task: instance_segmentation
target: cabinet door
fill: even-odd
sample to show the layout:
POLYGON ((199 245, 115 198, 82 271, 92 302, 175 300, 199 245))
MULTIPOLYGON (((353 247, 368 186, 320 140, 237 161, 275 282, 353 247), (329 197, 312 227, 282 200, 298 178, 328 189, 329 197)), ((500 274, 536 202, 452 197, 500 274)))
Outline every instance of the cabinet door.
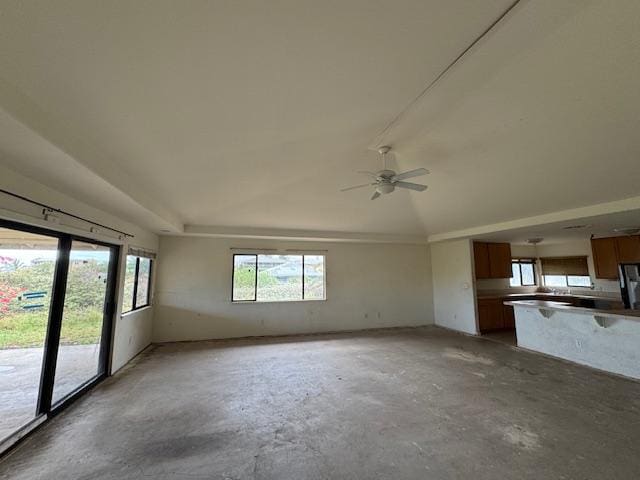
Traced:
POLYGON ((510 243, 489 243, 488 247, 490 266, 490 278, 511 278, 512 274, 511 255, 510 243))
POLYGON ((503 305, 503 320, 505 329, 515 329, 515 318, 514 307, 509 305, 503 305))
POLYGON ((617 259, 619 263, 629 263, 640 262, 640 236, 632 236, 616 237, 615 240, 617 252, 617 259))
POLYGON ((478 304, 479 320, 479 327, 481 332, 484 332, 494 330, 498 330, 504 328, 503 312, 502 305, 502 300, 496 300, 493 299, 489 300, 479 300, 478 304))
POLYGON ((484 332, 490 329, 490 320, 491 314, 489 305, 479 301, 478 306, 478 318, 479 328, 480 332, 484 332))
POLYGON ((483 242, 473 242, 474 253, 475 273, 476 279, 483 279, 490 278, 490 266, 489 259, 488 244, 483 242))
POLYGON ((592 239, 591 242, 596 278, 607 279, 618 279, 618 263, 616 251, 616 245, 615 238, 609 237, 608 238, 592 239))

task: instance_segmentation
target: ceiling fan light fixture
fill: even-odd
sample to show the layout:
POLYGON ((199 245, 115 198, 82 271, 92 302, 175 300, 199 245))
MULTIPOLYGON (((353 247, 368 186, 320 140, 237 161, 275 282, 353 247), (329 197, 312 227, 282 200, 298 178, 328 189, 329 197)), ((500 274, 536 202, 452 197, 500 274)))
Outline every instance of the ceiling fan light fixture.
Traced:
POLYGON ((379 183, 376 187, 376 191, 377 191, 381 194, 387 194, 393 192, 395 188, 393 184, 389 183, 379 183))
POLYGON ((404 181, 404 180, 428 174, 430 172, 425 168, 418 168, 397 174, 394 170, 388 169, 386 163, 386 156, 390 150, 390 146, 383 146, 379 148, 379 152, 382 158, 383 168, 377 172, 367 171, 363 171, 357 172, 369 176, 371 180, 367 183, 344 188, 340 190, 344 192, 370 186, 374 186, 374 193, 370 200, 374 200, 382 195, 392 193, 396 188, 405 189, 421 192, 427 189, 426 185, 409 182, 404 181))

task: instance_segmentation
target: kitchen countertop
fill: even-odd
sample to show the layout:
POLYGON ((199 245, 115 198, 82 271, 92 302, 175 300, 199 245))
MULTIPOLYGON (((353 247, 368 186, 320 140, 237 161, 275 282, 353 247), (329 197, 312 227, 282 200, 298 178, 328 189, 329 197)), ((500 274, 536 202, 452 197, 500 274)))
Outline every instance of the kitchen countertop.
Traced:
POLYGON ((518 293, 496 294, 483 295, 478 293, 477 298, 480 299, 498 299, 509 298, 538 297, 551 297, 560 299, 565 298, 577 298, 597 300, 616 302, 621 302, 620 299, 608 297, 591 295, 571 294, 559 294, 540 292, 534 292, 532 293, 518 293))
POLYGON ((556 310, 570 313, 585 314, 596 316, 607 317, 625 318, 631 320, 640 321, 640 310, 607 310, 573 306, 565 302, 561 302, 537 300, 513 300, 511 301, 505 301, 504 304, 516 307, 525 307, 542 309, 547 310, 556 310))

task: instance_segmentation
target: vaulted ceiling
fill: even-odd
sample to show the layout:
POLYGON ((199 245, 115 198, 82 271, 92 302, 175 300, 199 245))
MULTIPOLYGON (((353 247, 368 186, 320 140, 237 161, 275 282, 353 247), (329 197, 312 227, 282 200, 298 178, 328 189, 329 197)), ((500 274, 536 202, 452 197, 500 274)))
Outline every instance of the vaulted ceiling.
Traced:
POLYGON ((636 1, 522 0, 510 10, 513 0, 279 1, 82 1, 4 1, 0 7, 0 113, 0 163, 80 199, 156 230, 181 230, 184 225, 418 235, 435 234, 640 195, 640 89, 636 88, 640 74, 640 4, 636 1), (426 193, 399 191, 370 202, 368 191, 339 192, 340 188, 362 182, 356 171, 377 169, 379 160, 372 147, 393 144, 397 169, 430 168, 426 193), (441 77, 442 71, 481 36, 480 40, 441 77))

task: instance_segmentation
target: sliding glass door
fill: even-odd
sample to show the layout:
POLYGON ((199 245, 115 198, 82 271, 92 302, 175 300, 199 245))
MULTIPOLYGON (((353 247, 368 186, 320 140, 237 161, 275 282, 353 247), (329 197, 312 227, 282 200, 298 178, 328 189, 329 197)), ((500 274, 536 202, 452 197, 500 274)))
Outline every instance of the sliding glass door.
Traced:
POLYGON ((45 342, 48 324, 56 263, 58 255, 58 238, 0 227, 0 441, 36 417, 45 342))
POLYGON ((0 220, 0 442, 38 417, 60 408, 70 399, 95 383, 106 374, 114 309, 115 277, 118 253, 117 247, 60 233, 20 225, 0 220))
POLYGON ((52 403, 55 404, 63 398, 104 371, 100 359, 101 347, 108 296, 109 267, 111 263, 112 252, 110 247, 73 240, 71 246, 63 312, 58 349, 52 403))

